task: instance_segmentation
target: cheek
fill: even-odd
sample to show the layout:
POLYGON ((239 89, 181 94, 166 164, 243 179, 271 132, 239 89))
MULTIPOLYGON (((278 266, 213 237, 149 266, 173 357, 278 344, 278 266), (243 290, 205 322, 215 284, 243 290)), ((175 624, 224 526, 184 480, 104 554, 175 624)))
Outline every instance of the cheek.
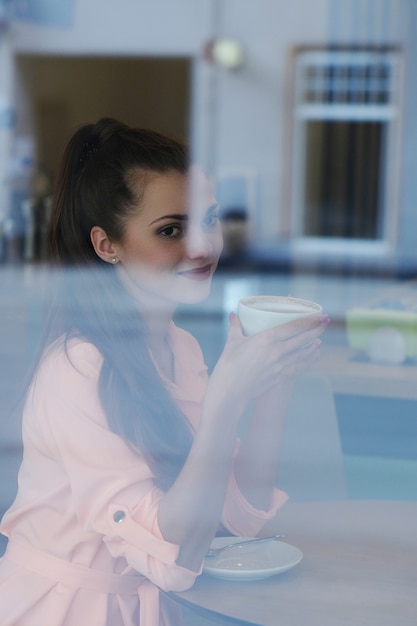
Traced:
POLYGON ((150 256, 149 260, 153 268, 160 270, 168 270, 180 264, 184 257, 184 247, 182 244, 174 245, 169 245, 165 244, 153 246, 150 252, 150 256))
POLYGON ((213 246, 219 257, 223 249, 224 244, 224 240, 222 228, 220 226, 219 229, 213 241, 213 246))
POLYGON ((218 237, 219 247, 219 251, 221 252, 224 246, 224 242, 223 231, 221 227, 219 229, 218 237))

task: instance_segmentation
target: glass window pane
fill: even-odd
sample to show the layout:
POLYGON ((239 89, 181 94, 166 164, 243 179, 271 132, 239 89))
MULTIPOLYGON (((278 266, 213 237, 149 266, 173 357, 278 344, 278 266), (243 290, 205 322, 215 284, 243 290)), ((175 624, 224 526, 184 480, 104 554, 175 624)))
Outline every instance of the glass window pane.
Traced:
POLYGON ((366 239, 375 239, 380 237, 378 211, 380 204, 380 178, 384 156, 383 136, 385 123, 381 121, 345 121, 311 120, 306 123, 305 182, 303 204, 304 206, 304 236, 321 237, 336 237, 366 239))

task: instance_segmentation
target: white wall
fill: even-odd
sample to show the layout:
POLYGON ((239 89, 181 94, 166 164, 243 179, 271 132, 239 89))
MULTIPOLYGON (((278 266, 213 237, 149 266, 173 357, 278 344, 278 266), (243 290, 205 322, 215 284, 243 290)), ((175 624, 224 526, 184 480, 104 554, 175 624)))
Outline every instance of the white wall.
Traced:
POLYGON ((260 181, 257 210, 255 218, 256 232, 265 240, 274 239, 285 230, 289 209, 286 190, 291 172, 291 93, 290 56, 293 49, 298 45, 359 44, 402 43, 406 40, 409 9, 407 0, 281 0, 258 0, 254 2, 238 0, 224 0, 219 27, 220 34, 236 37, 243 42, 247 55, 247 65, 237 73, 219 72, 216 132, 216 164, 219 171, 231 169, 254 172, 260 181))
POLYGON ((247 61, 245 67, 236 74, 219 72, 217 139, 217 166, 219 171, 233 169, 252 172, 259 183, 254 220, 257 233, 264 239, 276 236, 282 227, 283 182, 287 172, 286 162, 289 154, 287 130, 291 119, 288 100, 290 81, 288 70, 289 53, 293 46, 303 43, 322 44, 326 42, 327 10, 327 0, 291 0, 260 0, 244 3, 244 11, 240 0, 225 0, 220 33, 233 36, 242 41, 246 49, 247 61))
POLYGON ((74 24, 72 28, 60 28, 42 27, 16 22, 14 28, 14 46, 17 51, 71 54, 96 54, 169 55, 197 55, 210 27, 211 0, 150 0, 146 1, 130 0, 74 0, 76 8, 74 24))

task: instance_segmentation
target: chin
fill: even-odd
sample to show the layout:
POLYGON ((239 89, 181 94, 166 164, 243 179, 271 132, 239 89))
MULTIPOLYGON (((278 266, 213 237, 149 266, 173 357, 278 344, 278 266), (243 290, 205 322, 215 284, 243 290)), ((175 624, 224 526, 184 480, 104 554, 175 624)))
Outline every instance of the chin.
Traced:
POLYGON ((188 290, 184 290, 178 298, 178 304, 197 304, 205 301, 208 297, 210 293, 211 287, 211 279, 205 284, 199 284, 197 289, 196 285, 194 287, 188 290))

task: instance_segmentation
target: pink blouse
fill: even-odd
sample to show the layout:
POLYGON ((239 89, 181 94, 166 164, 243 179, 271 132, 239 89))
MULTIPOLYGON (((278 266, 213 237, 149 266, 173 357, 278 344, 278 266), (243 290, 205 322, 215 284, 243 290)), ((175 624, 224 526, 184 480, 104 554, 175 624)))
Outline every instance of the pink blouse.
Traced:
MULTIPOLYGON (((66 352, 62 341, 56 343, 44 356, 29 392, 23 416, 23 435, 24 451, 16 500, 2 520, 0 531, 9 538, 6 554, 0 561, 0 625, 5 626, 81 626, 151 626, 168 625, 170 608, 159 595, 158 588, 168 591, 184 590, 192 586, 198 573, 188 570, 176 564, 179 546, 165 541, 158 526, 157 511, 163 493, 155 486, 152 473, 143 458, 110 430, 98 397, 97 384, 103 357, 91 343, 72 339, 66 352)), ((169 333, 169 342, 174 358, 174 383, 165 381, 173 397, 195 428, 198 424, 208 377, 199 345, 190 334, 172 324, 169 333)), ((277 489, 274 493, 268 512, 255 510, 243 497, 237 486, 232 472, 223 513, 223 525, 236 535, 254 536, 286 500, 286 495, 277 489)))

